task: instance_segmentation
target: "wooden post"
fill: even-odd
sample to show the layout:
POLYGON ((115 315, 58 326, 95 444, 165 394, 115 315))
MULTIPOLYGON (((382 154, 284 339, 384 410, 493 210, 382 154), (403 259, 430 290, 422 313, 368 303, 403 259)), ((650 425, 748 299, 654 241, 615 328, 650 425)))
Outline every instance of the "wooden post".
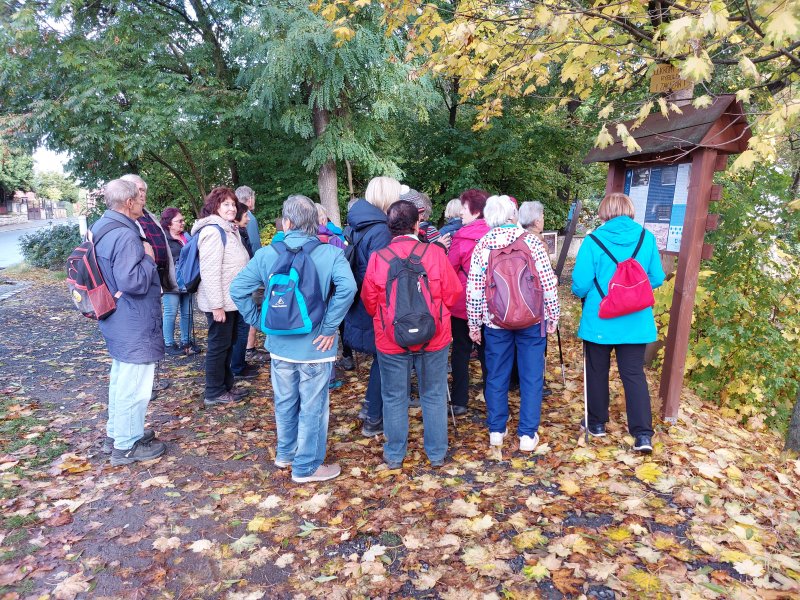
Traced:
POLYGON ((606 191, 606 195, 624 191, 625 181, 625 172, 626 168, 624 163, 620 160, 609 162, 608 169, 606 191))
POLYGON ((685 363, 688 347, 694 301, 698 282, 699 270, 714 172, 717 165, 717 150, 703 148, 694 152, 689 183, 685 218, 678 261, 665 353, 660 389, 662 404, 662 417, 673 424, 677 419, 683 382, 685 363))

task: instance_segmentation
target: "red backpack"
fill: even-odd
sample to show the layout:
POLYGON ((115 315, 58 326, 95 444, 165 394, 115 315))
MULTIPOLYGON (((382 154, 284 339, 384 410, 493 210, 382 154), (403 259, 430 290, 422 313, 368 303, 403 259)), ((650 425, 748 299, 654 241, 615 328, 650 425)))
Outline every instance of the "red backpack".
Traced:
POLYGON ((634 252, 629 259, 619 262, 600 240, 593 234, 588 235, 611 259, 616 265, 616 269, 608 284, 608 294, 604 293, 595 277, 594 284, 601 298, 599 309, 599 318, 609 319, 633 313, 653 306, 655 302, 652 287, 645 271, 636 258, 645 237, 645 232, 643 228, 634 252))
POLYGON ((95 247, 102 237, 114 229, 125 227, 122 223, 111 222, 102 227, 95 235, 89 229, 85 241, 76 248, 68 258, 66 266, 67 276, 66 282, 71 297, 77 309, 86 317, 97 320, 103 320, 115 312, 116 308, 116 298, 110 292, 99 268, 97 261, 95 247))
POLYGON ((492 323, 504 329, 514 330, 523 329, 539 323, 544 327, 544 297, 539 275, 530 249, 525 241, 527 234, 523 234, 506 247, 490 250, 486 278, 486 300, 492 323))

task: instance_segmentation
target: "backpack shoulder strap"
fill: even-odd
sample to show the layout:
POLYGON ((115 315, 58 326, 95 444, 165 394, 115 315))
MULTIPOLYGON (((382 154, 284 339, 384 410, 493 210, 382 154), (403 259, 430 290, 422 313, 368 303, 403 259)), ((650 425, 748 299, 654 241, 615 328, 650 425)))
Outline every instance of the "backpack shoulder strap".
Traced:
POLYGON ((281 241, 277 241, 279 242, 272 242, 271 245, 273 248, 279 255, 287 251, 287 247, 285 243, 281 241))
POLYGON ((226 233, 222 227, 215 223, 210 223, 203 226, 198 229, 196 236, 198 236, 198 244, 199 242, 199 235, 200 231, 201 231, 207 227, 212 226, 216 228, 219 231, 223 245, 224 247, 226 244, 226 233))
POLYGON ((643 243, 645 236, 645 231, 644 227, 643 227, 637 244, 631 258, 635 259, 637 255, 643 244, 643 243))
POLYGON ((427 243, 417 242, 412 249, 411 253, 409 254, 409 258, 413 257, 419 260, 420 264, 422 261, 422 259, 430 246, 431 245, 427 243), (422 246, 422 253, 416 253, 420 246, 422 246))
POLYGON ((301 246, 302 250, 308 254, 310 254, 318 247, 322 245, 321 240, 315 237, 308 241, 301 246))
POLYGON ((112 221, 103 226, 96 234, 92 233, 90 241, 94 244, 97 244, 100 240, 103 237, 112 230, 125 227, 124 224, 112 221))
POLYGON ((618 260, 614 256, 600 240, 593 234, 587 235, 610 257, 615 264, 618 264, 618 260))
POLYGON ((377 251, 377 255, 385 261, 385 262, 390 263, 391 257, 387 258, 383 251, 387 251, 395 258, 401 258, 392 250, 390 246, 387 246, 377 251))

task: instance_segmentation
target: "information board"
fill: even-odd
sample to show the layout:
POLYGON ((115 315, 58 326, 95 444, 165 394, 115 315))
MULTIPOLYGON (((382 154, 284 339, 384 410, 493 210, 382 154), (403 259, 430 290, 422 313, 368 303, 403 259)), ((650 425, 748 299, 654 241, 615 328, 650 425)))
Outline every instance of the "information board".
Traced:
POLYGON ((635 209, 635 221, 642 225, 654 234, 659 250, 676 253, 680 250, 688 193, 689 176, 691 167, 690 162, 675 165, 633 168, 626 169, 624 191, 633 201, 635 209))

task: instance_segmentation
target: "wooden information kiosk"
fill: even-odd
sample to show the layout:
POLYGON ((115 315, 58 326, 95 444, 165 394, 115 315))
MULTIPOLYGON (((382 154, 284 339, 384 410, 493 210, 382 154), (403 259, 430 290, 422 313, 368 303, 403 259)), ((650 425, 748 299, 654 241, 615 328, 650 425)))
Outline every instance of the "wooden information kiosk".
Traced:
POLYGON ((622 142, 615 137, 615 143, 603 149, 592 149, 583 163, 605 162, 609 164, 605 193, 624 192, 633 199, 636 210, 635 220, 653 233, 662 254, 677 255, 677 269, 659 394, 662 401, 662 417, 667 421, 675 423, 678 415, 695 295, 698 281, 700 261, 711 257, 714 248, 704 242, 705 233, 718 227, 718 215, 708 215, 709 203, 721 198, 721 186, 713 184, 714 173, 725 170, 729 155, 744 152, 751 134, 742 106, 731 94, 717 97, 709 107, 702 109, 682 106, 683 114, 672 114, 667 118, 660 114, 650 115, 637 129, 631 129, 633 121, 624 122, 642 149, 630 154, 622 142))

